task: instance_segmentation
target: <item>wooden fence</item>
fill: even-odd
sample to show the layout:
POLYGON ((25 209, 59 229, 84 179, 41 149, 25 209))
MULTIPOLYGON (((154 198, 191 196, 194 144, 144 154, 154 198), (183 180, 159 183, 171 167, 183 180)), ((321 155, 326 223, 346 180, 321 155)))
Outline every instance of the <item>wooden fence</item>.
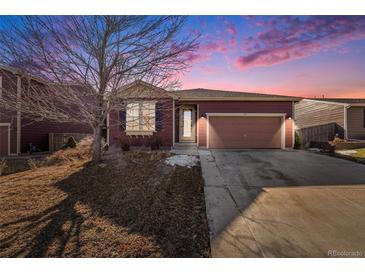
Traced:
POLYGON ((329 123, 331 124, 327 124, 300 129, 297 130, 297 131, 300 137, 302 146, 304 147, 308 147, 310 146, 311 142, 325 142, 332 141, 336 135, 336 134, 341 138, 345 137, 344 136, 344 130, 342 127, 335 123, 329 123))
POLYGON ((61 149, 64 144, 66 143, 70 136, 71 137, 72 136, 75 140, 77 142, 84 138, 88 136, 90 136, 90 134, 80 133, 49 133, 49 152, 51 153, 61 149))

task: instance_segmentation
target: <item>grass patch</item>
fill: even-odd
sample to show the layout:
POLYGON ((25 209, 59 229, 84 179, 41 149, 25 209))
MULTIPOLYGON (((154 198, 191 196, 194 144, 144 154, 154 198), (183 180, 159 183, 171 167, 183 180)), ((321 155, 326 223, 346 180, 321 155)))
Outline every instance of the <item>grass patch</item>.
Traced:
POLYGON ((166 166, 163 161, 169 154, 161 152, 140 152, 116 153, 107 155, 103 166, 91 165, 88 158, 77 152, 75 157, 70 156, 71 152, 67 150, 68 156, 60 155, 49 159, 53 164, 38 167, 32 170, 0 177, 0 257, 206 257, 210 257, 209 237, 200 167, 187 168, 166 166))
POLYGON ((360 148, 362 149, 355 149, 356 151, 357 152, 351 155, 351 156, 358 157, 356 158, 361 158, 365 159, 365 148, 360 148))

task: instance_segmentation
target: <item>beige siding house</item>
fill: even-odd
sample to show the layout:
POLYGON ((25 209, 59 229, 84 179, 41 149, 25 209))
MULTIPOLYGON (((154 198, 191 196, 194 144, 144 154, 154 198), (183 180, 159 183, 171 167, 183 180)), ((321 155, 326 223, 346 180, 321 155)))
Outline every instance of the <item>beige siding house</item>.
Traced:
POLYGON ((328 125, 329 124, 336 124, 339 128, 343 130, 344 138, 349 139, 365 139, 365 99, 331 99, 304 99, 295 104, 295 123, 297 129, 303 129, 328 125))

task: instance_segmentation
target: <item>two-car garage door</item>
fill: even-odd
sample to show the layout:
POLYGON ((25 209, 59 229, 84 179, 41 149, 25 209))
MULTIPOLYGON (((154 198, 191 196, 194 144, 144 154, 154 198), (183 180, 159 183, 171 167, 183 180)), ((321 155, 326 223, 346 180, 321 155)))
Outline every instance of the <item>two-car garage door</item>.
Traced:
POLYGON ((242 149, 251 148, 282 148, 282 134, 281 130, 282 121, 282 117, 238 116, 232 116, 226 115, 224 116, 209 116, 208 121, 207 135, 208 147, 211 148, 244 148, 242 149))

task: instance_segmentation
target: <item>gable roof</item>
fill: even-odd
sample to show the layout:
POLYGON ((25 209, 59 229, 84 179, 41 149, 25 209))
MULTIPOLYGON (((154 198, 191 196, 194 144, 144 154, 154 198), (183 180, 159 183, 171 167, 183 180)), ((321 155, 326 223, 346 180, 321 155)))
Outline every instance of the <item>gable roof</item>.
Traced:
POLYGON ((122 98, 126 99, 141 98, 166 98, 170 97, 174 99, 178 99, 178 96, 174 93, 161 88, 160 88, 148 83, 141 80, 137 80, 125 86, 124 86, 119 90, 118 95, 122 98))
POLYGON ((231 91, 210 89, 196 88, 198 89, 193 89, 179 90, 174 92, 179 96, 180 100, 195 101, 298 101, 303 98, 298 97, 278 95, 270 94, 256 93, 235 91, 231 91))

